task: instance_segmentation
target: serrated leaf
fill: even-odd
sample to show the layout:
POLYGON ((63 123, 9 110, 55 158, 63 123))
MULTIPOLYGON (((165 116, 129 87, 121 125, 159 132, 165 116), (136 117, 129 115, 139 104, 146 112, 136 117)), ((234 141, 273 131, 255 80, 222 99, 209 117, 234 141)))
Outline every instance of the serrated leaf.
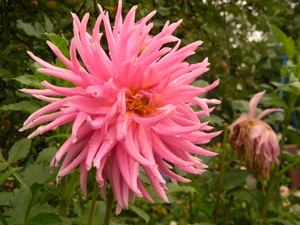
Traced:
POLYGON ((30 203, 32 196, 32 194, 28 186, 23 186, 19 189, 15 189, 13 193, 13 195, 10 200, 11 204, 12 204, 12 208, 8 209, 10 210, 5 213, 6 216, 11 217, 11 220, 15 221, 18 224, 24 224, 24 219, 27 212, 28 207, 30 203))
POLYGON ((21 102, 15 103, 13 104, 5 105, 1 107, 0 106, 0 110, 7 111, 21 111, 25 112, 32 113, 39 109, 40 107, 39 105, 31 101, 23 101, 21 102))
POLYGON ((28 75, 22 75, 24 76, 20 76, 15 78, 13 78, 22 84, 27 86, 34 87, 40 89, 44 88, 43 87, 40 83, 40 82, 37 78, 36 76, 28 75))
POLYGON ((223 189, 225 190, 229 190, 234 188, 242 184, 245 180, 247 176, 248 174, 249 176, 249 172, 244 170, 233 170, 229 171, 225 171, 223 179, 223 189))
POLYGON ((22 175, 23 179, 23 180, 28 186, 32 186, 34 183, 41 184, 45 184, 51 180, 51 178, 56 176, 56 174, 50 172, 50 168, 49 165, 38 164, 34 164, 28 166, 22 175))
POLYGON ((9 205, 10 203, 10 199, 13 195, 13 193, 11 192, 0 192, 0 206, 9 205))
POLYGON ((40 34, 39 30, 37 30, 34 26, 29 23, 25 23, 21 20, 17 20, 17 28, 19 28, 23 30, 24 32, 30 36, 34 36, 38 38, 40 38, 41 35, 40 34))
POLYGON ((27 223, 27 225, 58 225, 62 222, 58 215, 51 213, 44 213, 40 214, 30 218, 29 219, 27 223))
POLYGON ((50 162, 55 155, 57 151, 57 148, 55 147, 51 147, 47 148, 43 149, 44 150, 40 152, 36 160, 36 163, 46 163, 50 162))
POLYGON ((13 146, 9 151, 8 156, 9 154, 8 161, 7 159, 8 164, 10 164, 16 161, 26 157, 30 150, 31 144, 31 140, 29 139, 24 138, 16 142, 13 146))
POLYGON ((148 223, 150 219, 150 216, 144 211, 139 208, 134 206, 135 205, 130 205, 131 210, 135 212, 135 213, 146 221, 146 223, 148 223))

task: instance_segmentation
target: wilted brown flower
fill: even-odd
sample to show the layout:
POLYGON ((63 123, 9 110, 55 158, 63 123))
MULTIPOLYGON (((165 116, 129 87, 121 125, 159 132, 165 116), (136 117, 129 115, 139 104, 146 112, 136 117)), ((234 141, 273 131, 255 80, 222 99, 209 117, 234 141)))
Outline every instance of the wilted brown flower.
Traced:
POLYGON ((234 150, 238 155, 241 160, 245 160, 247 169, 253 173, 255 177, 259 177, 263 179, 269 179, 269 174, 273 164, 278 162, 277 156, 279 155, 280 151, 279 143, 278 138, 276 134, 273 130, 268 124, 261 120, 263 117, 273 112, 283 111, 282 109, 274 108, 265 110, 256 117, 255 116, 255 112, 259 101, 265 92, 265 91, 255 94, 249 104, 249 112, 243 114, 233 123, 229 127, 230 131, 230 143, 234 150))

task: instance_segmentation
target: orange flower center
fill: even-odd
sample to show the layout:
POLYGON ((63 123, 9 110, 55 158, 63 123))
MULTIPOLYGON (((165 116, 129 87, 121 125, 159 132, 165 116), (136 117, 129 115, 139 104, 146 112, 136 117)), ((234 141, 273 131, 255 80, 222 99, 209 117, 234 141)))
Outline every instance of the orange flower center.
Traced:
POLYGON ((127 99, 126 106, 127 110, 132 111, 133 111, 138 114, 146 115, 146 114, 154 112, 154 110, 153 106, 149 105, 149 98, 144 97, 140 97, 135 95, 136 96, 132 96, 127 99))

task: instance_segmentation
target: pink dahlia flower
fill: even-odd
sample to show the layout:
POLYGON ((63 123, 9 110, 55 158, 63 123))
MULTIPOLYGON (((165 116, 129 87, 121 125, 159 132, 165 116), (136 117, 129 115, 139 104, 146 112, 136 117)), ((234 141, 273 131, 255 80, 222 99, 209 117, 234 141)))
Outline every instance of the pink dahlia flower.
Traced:
POLYGON ((243 114, 235 121, 229 126, 230 132, 230 142, 233 148, 237 153, 240 158, 245 160, 247 167, 255 176, 260 177, 264 179, 268 179, 271 168, 274 163, 278 163, 278 156, 280 152, 279 141, 277 135, 269 125, 261 120, 265 116, 273 112, 280 112, 284 110, 277 108, 266 109, 262 112, 255 118, 255 114, 257 107, 258 103, 265 92, 265 91, 257 93, 250 101, 249 106, 249 112, 243 114))
POLYGON ((199 76, 208 70, 208 61, 192 64, 184 62, 185 58, 194 54, 196 49, 202 42, 198 41, 182 48, 180 40, 172 35, 181 22, 171 23, 167 22, 159 34, 153 36, 149 35, 154 23, 148 23, 155 11, 135 23, 136 5, 132 8, 123 20, 121 15, 122 1, 119 1, 115 22, 111 27, 108 14, 99 6, 100 12, 91 34, 87 33, 88 13, 80 21, 76 15, 72 14, 74 21, 74 37, 70 44, 70 59, 66 58, 54 44, 47 42, 54 53, 64 64, 66 68, 61 68, 48 63, 29 52, 30 56, 42 67, 39 72, 74 83, 75 87, 57 87, 45 81, 41 83, 45 89, 41 90, 22 89, 22 91, 42 100, 49 102, 49 104, 33 113, 25 122, 21 131, 43 124, 31 134, 30 138, 66 124, 72 124, 72 133, 68 140, 62 145, 51 162, 51 166, 57 166, 62 161, 57 180, 80 166, 81 187, 85 195, 88 172, 92 167, 96 167, 96 179, 105 198, 106 181, 110 183, 117 201, 117 213, 137 196, 152 201, 140 180, 140 169, 144 170, 152 186, 160 198, 168 202, 165 192, 167 184, 160 173, 166 174, 172 181, 185 182, 190 181, 172 172, 173 165, 188 173, 199 174, 203 173, 206 167, 199 158, 191 155, 212 156, 216 154, 195 145, 207 143, 220 132, 206 133, 213 128, 206 122, 200 122, 198 117, 209 114, 214 108, 208 108, 208 104, 220 104, 219 100, 200 98, 198 96, 209 91, 218 85, 218 80, 206 87, 201 88, 188 85, 199 76), (108 52, 100 46, 104 34, 99 30, 102 23, 108 47, 108 52), (201 110, 197 112, 192 111, 192 105, 199 105, 201 110), (170 43, 175 43, 173 48, 169 47, 170 43))

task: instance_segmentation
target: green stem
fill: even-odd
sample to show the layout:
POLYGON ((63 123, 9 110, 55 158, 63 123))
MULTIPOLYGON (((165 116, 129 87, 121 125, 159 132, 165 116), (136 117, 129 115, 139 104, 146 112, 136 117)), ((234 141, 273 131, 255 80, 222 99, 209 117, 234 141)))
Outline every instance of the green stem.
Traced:
POLYGON ((89 213, 88 221, 87 225, 92 225, 92 222, 94 217, 96 206, 97 199, 98 195, 98 184, 96 181, 95 183, 92 199, 91 207, 89 213))
POLYGON ((190 224, 194 223, 194 219, 193 204, 193 199, 192 194, 194 193, 189 193, 189 207, 190 205, 189 212, 189 222, 190 224))
POLYGON ((110 190, 108 194, 108 197, 106 203, 106 209, 104 223, 103 225, 109 225, 110 219, 112 208, 113 202, 113 198, 114 198, 112 189, 110 187, 110 190))
POLYGON ((278 177, 284 174, 290 169, 296 166, 300 163, 300 158, 297 159, 299 160, 297 160, 292 163, 288 165, 280 171, 278 172, 276 176, 278 177))
MULTIPOLYGON (((14 172, 12 173, 19 182, 21 184, 27 186, 23 180, 17 172, 14 172)), ((0 152, 0 159, 3 163, 7 164, 7 168, 10 169, 12 168, 10 165, 2 155, 0 152)))
POLYGON ((233 204, 233 200, 234 200, 233 196, 231 194, 227 208, 226 214, 225 218, 224 225, 227 225, 229 223, 229 219, 231 208, 233 204))
MULTIPOLYGON (((275 185, 278 180, 278 175, 282 174, 280 173, 282 172, 278 173, 280 168, 280 167, 277 163, 272 171, 270 183, 268 187, 263 206, 261 213, 260 219, 260 223, 264 222, 271 198, 272 195, 274 190, 275 185)), ((280 153, 278 157, 280 163, 282 158, 282 153, 284 150, 285 140, 287 136, 288 131, 288 127, 292 112, 296 101, 296 97, 290 93, 289 96, 288 103, 288 107, 289 107, 285 112, 285 117, 283 123, 283 127, 282 136, 280 142, 280 153)))
POLYGON ((224 167, 226 156, 227 147, 228 131, 228 125, 226 124, 224 124, 224 128, 223 141, 222 145, 223 149, 221 161, 220 166, 220 172, 218 189, 216 206, 214 216, 214 223, 216 223, 218 218, 219 210, 220 206, 221 194, 223 186, 224 172, 224 167))

